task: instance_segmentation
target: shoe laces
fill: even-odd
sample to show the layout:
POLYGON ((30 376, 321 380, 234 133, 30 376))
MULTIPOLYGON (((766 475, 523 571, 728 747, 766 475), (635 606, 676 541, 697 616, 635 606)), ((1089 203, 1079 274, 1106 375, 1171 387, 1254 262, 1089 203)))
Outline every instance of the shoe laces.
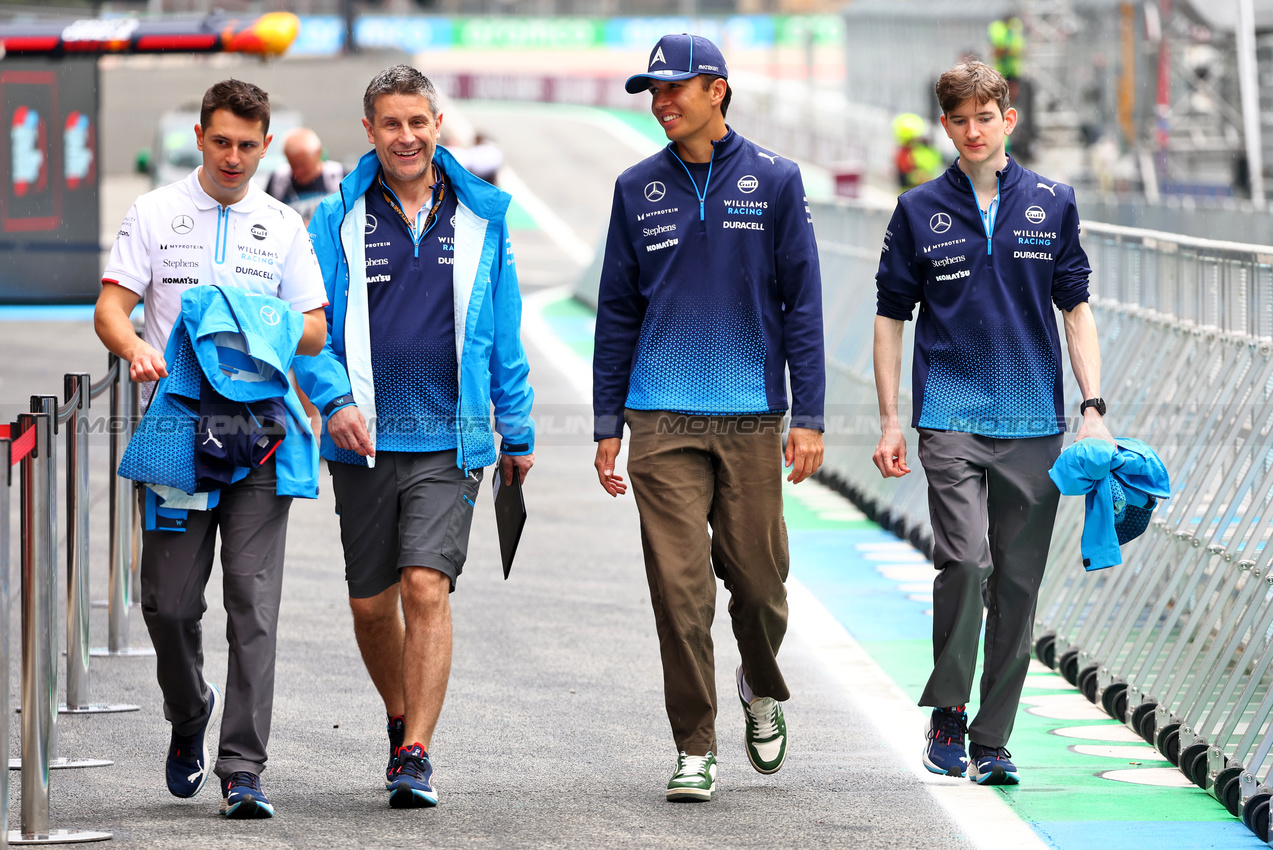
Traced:
POLYGON ((769 740, 779 735, 777 725, 778 706, 776 701, 769 697, 762 697, 747 706, 746 710, 752 730, 752 737, 758 740, 769 740))
POLYGON ((236 786, 245 786, 254 791, 261 791, 261 786, 260 779, 258 775, 245 771, 232 773, 227 780, 228 789, 232 789, 236 786))
POLYGON ((960 742, 967 733, 967 716, 962 706, 951 709, 938 709, 934 711, 933 720, 933 726, 930 736, 940 744, 944 739, 946 744, 954 743, 957 738, 960 742))
POLYGON ((992 747, 977 745, 978 749, 977 760, 984 759, 988 757, 992 758, 998 761, 1010 760, 1012 757, 1006 746, 996 747, 992 747))
POLYGON ((705 775, 710 756, 696 756, 688 755, 682 752, 679 766, 674 778, 705 775))
POLYGON ((397 754, 398 764, 398 772, 422 780, 426 777, 427 753, 418 745, 400 747, 397 754))

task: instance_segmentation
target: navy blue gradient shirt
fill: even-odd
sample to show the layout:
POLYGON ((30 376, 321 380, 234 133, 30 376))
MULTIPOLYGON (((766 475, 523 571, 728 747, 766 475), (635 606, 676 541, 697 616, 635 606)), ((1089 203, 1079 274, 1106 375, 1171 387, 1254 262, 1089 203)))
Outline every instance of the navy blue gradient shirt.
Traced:
POLYGON ((799 168, 792 162, 762 149, 731 131, 715 144, 711 164, 683 164, 671 145, 624 172, 617 180, 601 276, 593 362, 594 440, 623 436, 624 408, 703 414, 761 414, 788 410, 786 372, 790 370, 792 427, 823 429, 825 378, 820 272, 812 224, 799 168))
MULTIPOLYGON (((458 402, 458 364, 456 353, 453 276, 455 195, 448 185, 432 224, 425 223, 434 202, 427 203, 418 217, 419 230, 416 234, 394 205, 398 201, 380 179, 367 190, 365 250, 372 365, 376 401, 378 450, 424 452, 456 449, 455 420, 458 402)), ((434 200, 443 183, 434 184, 434 200)))
POLYGON ((905 322, 919 304, 914 347, 912 425, 917 428, 960 431, 1001 438, 1037 437, 1065 432, 1061 351, 1055 307, 1067 311, 1088 300, 1089 263, 1079 241, 1079 218, 1072 188, 1046 179, 1011 160, 999 175, 999 207, 991 225, 984 221, 969 177, 955 163, 941 176, 901 195, 885 236, 877 277, 877 315, 905 322))

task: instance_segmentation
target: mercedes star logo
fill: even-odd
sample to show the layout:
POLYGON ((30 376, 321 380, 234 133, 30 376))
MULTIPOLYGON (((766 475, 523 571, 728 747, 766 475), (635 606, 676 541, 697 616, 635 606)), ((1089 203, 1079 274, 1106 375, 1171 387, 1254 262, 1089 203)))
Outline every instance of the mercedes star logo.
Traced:
POLYGON ((171 226, 175 233, 182 235, 189 233, 194 227, 194 222, 193 218, 187 215, 179 215, 173 219, 171 226))
POLYGON ((940 212, 930 217, 930 227, 934 233, 939 234, 944 233, 950 229, 952 225, 951 217, 946 212, 940 212))
POLYGON ((368 213, 365 219, 364 234, 367 235, 374 233, 377 228, 378 224, 377 218, 372 214, 368 213))
POLYGON ((277 325, 280 320, 280 316, 277 310, 273 306, 266 305, 261 307, 260 312, 261 319, 268 325, 277 325))
POLYGON ((652 181, 645 186, 644 191, 644 196, 647 201, 654 202, 662 200, 666 193, 666 189, 663 183, 658 181, 652 181))

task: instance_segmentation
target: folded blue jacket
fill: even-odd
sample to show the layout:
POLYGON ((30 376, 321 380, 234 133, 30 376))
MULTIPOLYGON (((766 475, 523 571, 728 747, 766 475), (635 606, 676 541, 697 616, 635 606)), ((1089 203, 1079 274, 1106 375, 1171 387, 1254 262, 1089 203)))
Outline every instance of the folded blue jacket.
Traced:
POLYGON ((1081 545, 1084 567, 1090 571, 1122 564, 1120 546, 1144 532, 1157 499, 1171 496, 1168 472, 1157 454, 1143 441, 1132 438, 1119 438, 1117 446, 1101 439, 1082 439, 1063 451, 1048 473, 1063 495, 1086 495, 1086 510, 1081 545))
MULTIPOLYGON (((210 489, 200 485, 195 451, 198 438, 210 443, 246 440, 255 445, 262 435, 248 426, 260 425, 261 412, 268 409, 278 418, 277 400, 283 402, 286 437, 258 454, 262 462, 272 450, 277 472, 276 495, 317 498, 318 457, 308 419, 287 375, 303 331, 304 318, 279 299, 233 287, 203 285, 183 292, 181 312, 172 330, 165 353, 169 375, 160 381, 149 407, 119 464, 118 475, 144 483, 165 485, 191 494, 210 489), (204 382, 220 397, 242 405, 242 415, 211 416, 213 431, 199 434, 204 382)), ((222 483, 239 480, 251 469, 242 466, 222 483)), ((253 446, 243 446, 232 457, 251 456, 253 446)))

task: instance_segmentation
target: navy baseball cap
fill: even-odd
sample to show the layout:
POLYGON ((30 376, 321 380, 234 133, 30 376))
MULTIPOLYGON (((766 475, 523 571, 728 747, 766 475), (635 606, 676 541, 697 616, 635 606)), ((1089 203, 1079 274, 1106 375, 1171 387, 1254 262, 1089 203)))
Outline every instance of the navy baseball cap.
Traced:
POLYGON ((723 56, 714 43, 704 37, 682 33, 666 35, 660 39, 650 54, 647 72, 631 76, 625 83, 626 92, 639 93, 647 89, 651 80, 680 81, 703 74, 728 78, 727 67, 723 56))

